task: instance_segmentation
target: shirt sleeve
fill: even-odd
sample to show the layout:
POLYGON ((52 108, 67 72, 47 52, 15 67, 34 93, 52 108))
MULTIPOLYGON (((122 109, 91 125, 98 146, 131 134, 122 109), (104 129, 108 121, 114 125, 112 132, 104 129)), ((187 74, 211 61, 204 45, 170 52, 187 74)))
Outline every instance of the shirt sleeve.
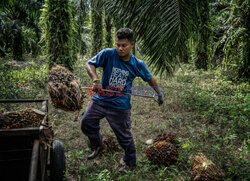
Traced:
POLYGON ((141 61, 138 66, 139 70, 138 71, 138 76, 140 77, 145 81, 149 81, 150 80, 152 76, 148 69, 143 61, 141 61))
POLYGON ((97 55, 90 59, 87 63, 91 65, 93 65, 97 68, 98 67, 104 67, 105 63, 107 60, 107 54, 105 50, 102 50, 102 51, 97 54, 97 55))

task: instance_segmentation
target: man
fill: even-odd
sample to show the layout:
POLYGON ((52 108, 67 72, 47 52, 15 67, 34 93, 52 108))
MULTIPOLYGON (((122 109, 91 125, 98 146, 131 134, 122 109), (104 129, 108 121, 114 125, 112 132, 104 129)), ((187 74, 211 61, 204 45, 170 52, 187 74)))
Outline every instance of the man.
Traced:
POLYGON ((99 91, 100 80, 96 73, 96 68, 103 67, 103 72, 101 85, 103 89, 118 90, 122 89, 122 92, 131 92, 132 82, 135 77, 140 77, 150 85, 157 93, 159 106, 163 103, 162 95, 156 81, 148 70, 144 62, 138 59, 133 54, 129 53, 134 46, 133 33, 131 29, 127 28, 121 28, 116 33, 116 48, 111 48, 105 49, 100 52, 94 57, 87 62, 86 67, 89 76, 92 78, 93 82, 92 90, 99 93, 93 96, 91 104, 85 110, 81 123, 81 128, 84 134, 88 137, 91 144, 95 149, 93 153, 88 156, 88 159, 94 159, 102 150, 104 148, 102 144, 102 136, 99 132, 100 128, 100 119, 106 117, 117 138, 119 143, 125 151, 123 159, 126 165, 119 169, 120 172, 132 170, 132 169, 136 164, 136 151, 132 134, 130 131, 131 125, 131 121, 130 117, 131 113, 130 95, 121 93, 117 93, 106 91, 99 91))

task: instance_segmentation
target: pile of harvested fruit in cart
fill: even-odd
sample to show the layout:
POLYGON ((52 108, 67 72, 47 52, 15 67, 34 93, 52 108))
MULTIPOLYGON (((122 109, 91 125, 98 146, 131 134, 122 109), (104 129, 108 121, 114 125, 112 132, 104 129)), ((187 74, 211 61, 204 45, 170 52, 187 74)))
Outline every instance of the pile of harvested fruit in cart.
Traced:
POLYGON ((65 111, 72 111, 80 110, 82 107, 83 100, 84 96, 83 91, 82 91, 80 82, 68 69, 63 66, 59 65, 55 65, 57 66, 52 67, 49 74, 48 87, 49 94, 51 98, 53 105, 57 108, 59 108, 65 111))
POLYGON ((36 109, 30 108, 26 108, 26 109, 18 111, 11 111, 5 112, 1 115, 0 116, 0 129, 21 128, 28 127, 36 127, 40 126, 45 116, 45 113, 36 109))
POLYGON ((161 165, 165 165, 167 166, 172 164, 176 162, 178 157, 178 147, 179 149, 178 142, 175 136, 170 134, 161 134, 154 139, 154 143, 153 146, 148 147, 147 152, 146 150, 146 155, 151 162, 155 164, 161 165))

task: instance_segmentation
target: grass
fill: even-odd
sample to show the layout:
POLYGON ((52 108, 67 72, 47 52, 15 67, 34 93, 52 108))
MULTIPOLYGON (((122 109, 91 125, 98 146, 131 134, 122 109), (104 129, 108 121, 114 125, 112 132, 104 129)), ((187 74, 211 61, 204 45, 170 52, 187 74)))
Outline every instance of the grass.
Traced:
MULTIPOLYGON (((159 107, 156 101, 152 99, 137 97, 132 97, 132 130, 137 151, 137 166, 135 170, 122 175, 118 173, 123 152, 121 148, 116 153, 106 153, 100 157, 92 161, 88 161, 85 157, 91 152, 87 145, 87 137, 83 135, 80 129, 80 117, 77 119, 77 113, 68 113, 61 110, 55 109, 51 103, 49 105, 49 119, 55 133, 55 138, 63 141, 65 145, 67 163, 66 180, 90 180, 186 180, 190 180, 190 176, 192 165, 189 159, 192 155, 202 152, 212 160, 216 164, 221 167, 226 175, 225 180, 249 180, 249 116, 250 109, 249 92, 249 83, 244 83, 238 84, 228 81, 220 75, 220 71, 216 70, 205 72, 196 70, 190 65, 183 65, 185 72, 181 70, 177 71, 174 77, 168 79, 156 77, 159 84, 163 87, 164 93, 164 105, 159 107), (147 147, 146 141, 155 137, 162 133, 170 133, 175 134, 180 142, 181 147, 178 160, 176 164, 168 167, 152 165, 147 159, 145 154, 147 147)), ((14 75, 23 72, 24 76, 13 80, 20 84, 33 86, 25 91, 36 97, 46 96, 46 81, 44 82, 47 72, 41 67, 46 67, 44 63, 38 66, 35 62, 29 69, 22 69, 16 72, 13 69, 14 75), (43 83, 41 87, 37 86, 40 78, 43 83), (31 79, 27 78, 33 75, 31 79)), ((74 73, 80 78, 83 86, 91 82, 84 68, 87 57, 79 58, 76 64, 74 73)), ((105 119, 101 120, 101 133, 108 133, 113 134, 113 132, 105 119)), ((91 98, 86 96, 82 112, 90 102, 91 98)), ((138 85, 148 85, 139 79, 136 79, 134 83, 138 85)), ((13 94, 15 87, 6 94, 13 94)), ((97 72, 101 75, 101 70, 97 72)))
POLYGON ((42 97, 47 97, 47 85, 48 67, 45 62, 43 57, 38 58, 40 59, 18 62, 7 61, 0 58, 0 80, 1 84, 0 89, 0 98, 11 99, 37 98, 42 97))

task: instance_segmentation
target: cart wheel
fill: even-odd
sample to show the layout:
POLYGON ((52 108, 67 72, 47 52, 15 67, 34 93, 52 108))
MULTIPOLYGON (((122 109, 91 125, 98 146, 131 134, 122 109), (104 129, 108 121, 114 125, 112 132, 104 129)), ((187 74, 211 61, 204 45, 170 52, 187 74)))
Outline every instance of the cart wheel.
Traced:
POLYGON ((64 180, 65 168, 65 158, 64 149, 64 145, 61 141, 57 140, 54 140, 52 143, 51 151, 50 154, 50 158, 51 178, 50 180, 53 181, 62 181, 64 180))

